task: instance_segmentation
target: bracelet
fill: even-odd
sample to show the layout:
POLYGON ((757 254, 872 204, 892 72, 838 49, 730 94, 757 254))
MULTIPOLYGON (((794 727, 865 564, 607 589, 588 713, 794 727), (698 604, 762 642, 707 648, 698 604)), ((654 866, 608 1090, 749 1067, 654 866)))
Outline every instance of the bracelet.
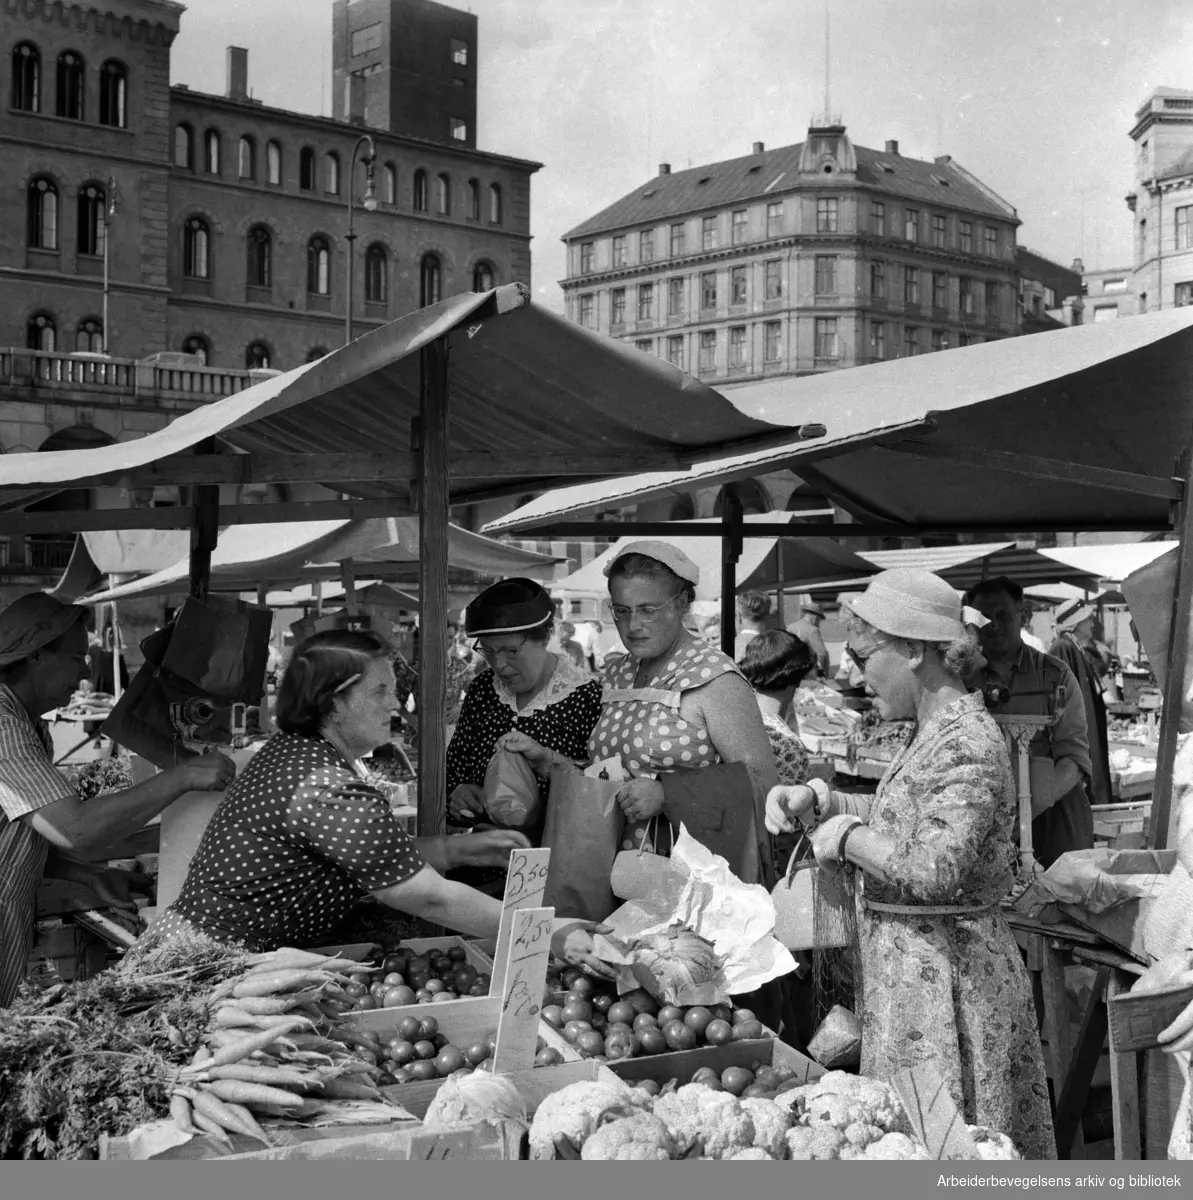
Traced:
POLYGON ((845 856, 847 840, 853 832, 864 824, 859 820, 846 828, 839 841, 836 854, 836 861, 842 865, 847 865, 847 861, 845 856))

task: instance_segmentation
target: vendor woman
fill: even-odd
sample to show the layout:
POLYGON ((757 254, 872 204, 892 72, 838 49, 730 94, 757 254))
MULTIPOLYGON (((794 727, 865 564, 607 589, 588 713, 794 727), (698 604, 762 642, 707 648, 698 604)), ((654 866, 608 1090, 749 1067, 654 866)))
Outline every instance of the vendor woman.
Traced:
MULTIPOLYGON (((512 849, 529 844, 520 832, 492 831, 440 838, 409 839, 395 818, 386 799, 363 779, 356 766, 362 757, 389 740, 391 717, 398 707, 389 647, 372 633, 338 630, 314 635, 295 650, 277 693, 276 721, 280 731, 258 751, 219 805, 190 866, 180 895, 142 940, 154 945, 190 929, 256 950, 321 944, 363 896, 369 894, 390 907, 470 935, 496 937, 502 909, 501 902, 443 876, 453 866, 504 866, 512 849)), ((591 937, 585 924, 558 921, 553 948, 558 955, 603 974, 609 972, 589 956, 591 937)))

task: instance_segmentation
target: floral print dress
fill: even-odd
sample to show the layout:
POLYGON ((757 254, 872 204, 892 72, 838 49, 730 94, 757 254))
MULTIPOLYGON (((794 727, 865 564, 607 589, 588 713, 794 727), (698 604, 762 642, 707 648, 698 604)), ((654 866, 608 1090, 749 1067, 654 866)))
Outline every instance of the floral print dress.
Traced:
POLYGON ((892 763, 869 810, 869 826, 895 843, 887 864, 888 882, 865 877, 865 899, 900 906, 987 906, 981 911, 959 915, 903 914, 866 909, 859 922, 863 985, 861 1073, 889 1081, 898 1069, 932 1061, 968 1123, 988 1126, 1009 1136, 1025 1159, 1054 1159, 1056 1153, 1045 1070, 1028 976, 1014 936, 997 906, 1012 886, 1016 861, 1016 795, 1006 743, 979 695, 972 694, 945 707, 925 723, 892 763))

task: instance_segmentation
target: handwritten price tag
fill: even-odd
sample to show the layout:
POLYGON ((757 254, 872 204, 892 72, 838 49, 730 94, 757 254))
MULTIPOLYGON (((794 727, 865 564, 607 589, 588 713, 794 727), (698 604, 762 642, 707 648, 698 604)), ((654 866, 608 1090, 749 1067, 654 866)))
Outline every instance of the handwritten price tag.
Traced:
POLYGON ((547 967, 550 954, 554 908, 518 909, 512 916, 503 992, 494 1055, 494 1073, 504 1073, 532 1068, 535 1054, 547 967))
POLYGON ((550 849, 515 850, 511 854, 501 920, 494 958, 490 995, 502 995, 503 991, 513 917, 518 910, 541 906, 545 890, 550 856, 550 849))

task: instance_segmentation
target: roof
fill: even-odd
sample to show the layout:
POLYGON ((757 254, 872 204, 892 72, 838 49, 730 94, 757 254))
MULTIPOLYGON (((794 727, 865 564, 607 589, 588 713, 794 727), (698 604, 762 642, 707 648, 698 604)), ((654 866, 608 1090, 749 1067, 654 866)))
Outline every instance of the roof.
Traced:
MULTIPOLYGON (((722 207, 806 187, 824 188, 824 181, 799 174, 803 143, 656 176, 563 235, 565 241, 594 233, 661 221, 683 214, 722 207)), ((974 178, 951 161, 924 161, 855 145, 857 163, 856 186, 928 204, 957 209, 1016 222, 1014 210, 991 197, 992 193, 970 181, 974 178)), ((852 180, 840 186, 855 186, 852 180)))
POLYGON ((1121 321, 1087 325, 801 378, 783 377, 735 388, 730 395, 743 410, 779 423, 824 423, 825 437, 754 452, 711 454, 694 463, 689 473, 658 471, 596 484, 556 489, 486 526, 487 532, 549 527, 554 523, 647 499, 790 468, 814 489, 862 519, 916 530, 927 527, 1168 529, 1179 486, 1172 479, 1177 455, 1189 444, 1193 405, 1187 382, 1193 370, 1193 308, 1177 308, 1121 321))

